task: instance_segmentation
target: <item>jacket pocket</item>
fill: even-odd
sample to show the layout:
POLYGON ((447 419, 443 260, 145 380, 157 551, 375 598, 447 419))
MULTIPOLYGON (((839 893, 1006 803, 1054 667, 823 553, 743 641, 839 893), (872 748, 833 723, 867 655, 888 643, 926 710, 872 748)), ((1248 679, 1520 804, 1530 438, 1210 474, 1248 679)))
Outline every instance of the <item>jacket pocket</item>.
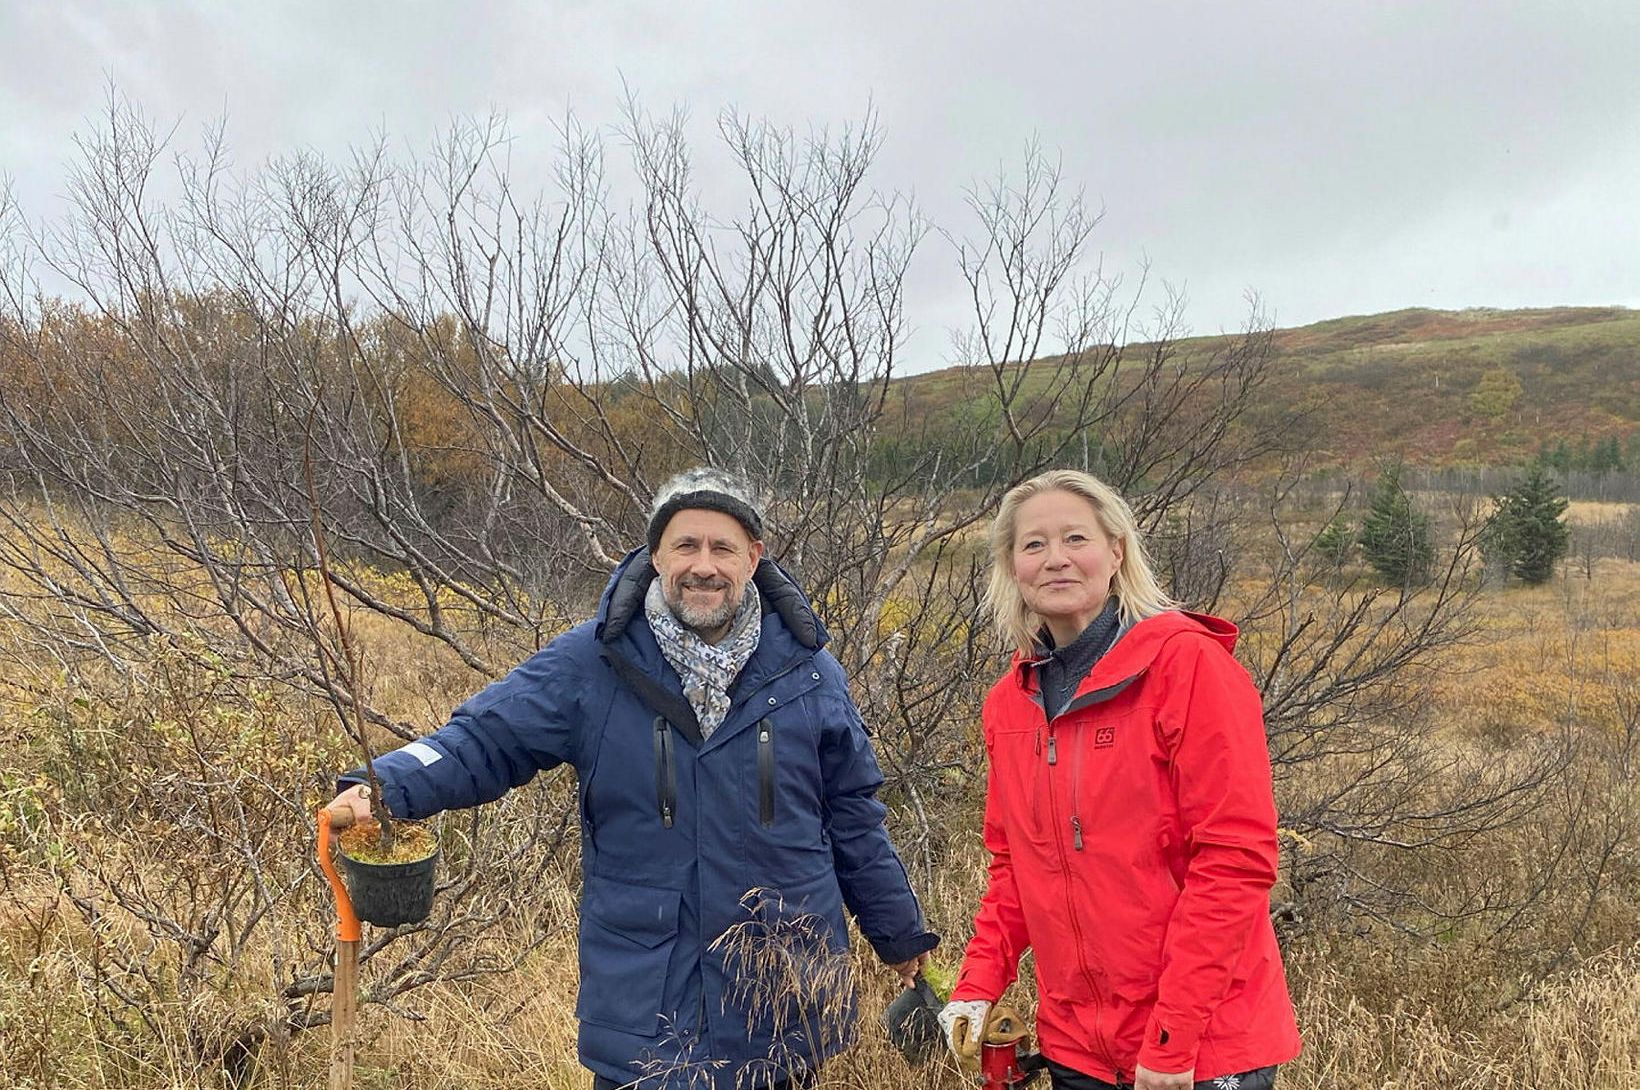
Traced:
POLYGON ((669 829, 673 827, 677 796, 675 759, 673 749, 672 729, 663 716, 654 719, 654 745, 657 809, 663 828, 669 829))
POLYGON ((650 1038, 660 1034, 663 1018, 673 1013, 663 1009, 670 960, 678 938, 681 892, 641 886, 590 875, 584 878, 579 941, 580 985, 576 1013, 580 1019, 650 1038))
MULTIPOLYGON (((996 794, 991 801, 996 814, 1007 828, 1010 838, 1021 837, 1039 853, 1052 854, 1053 847, 1049 798, 1050 763, 1045 731, 1040 728, 1025 730, 998 730, 992 740, 989 756, 992 766, 991 776, 996 794)), ((1053 759, 1059 758, 1056 748, 1053 759)))
POLYGON ((822 779, 823 758, 806 700, 798 708, 782 709, 755 722, 733 742, 741 790, 735 800, 724 800, 745 825, 748 860, 755 863, 764 881, 778 885, 814 873, 830 858, 825 841, 825 819, 829 817, 822 779))
POLYGON ((772 719, 766 718, 757 723, 757 793, 760 824, 767 828, 774 823, 775 793, 775 761, 772 719))

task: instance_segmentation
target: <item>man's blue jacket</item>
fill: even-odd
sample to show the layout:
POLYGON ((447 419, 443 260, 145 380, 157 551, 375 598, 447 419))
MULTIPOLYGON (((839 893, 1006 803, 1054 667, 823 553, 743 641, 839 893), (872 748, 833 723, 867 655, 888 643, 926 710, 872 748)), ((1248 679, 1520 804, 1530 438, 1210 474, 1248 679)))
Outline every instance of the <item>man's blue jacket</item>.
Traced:
POLYGON ((845 905, 883 962, 902 962, 936 945, 884 826, 885 807, 874 797, 883 779, 839 663, 822 648, 827 636, 799 588, 767 558, 754 575, 765 608, 758 647, 731 689, 732 707, 723 723, 703 742, 677 675, 662 655, 643 613, 644 592, 655 575, 645 548, 622 562, 602 596, 596 618, 571 630, 459 707, 442 729, 376 761, 388 811, 409 820, 492 800, 564 761, 575 766, 579 787, 583 883, 580 928, 579 1056, 590 1069, 623 1084, 645 1073, 642 1090, 769 1083, 814 1066, 853 1039, 853 1004, 839 967, 846 964, 845 905))

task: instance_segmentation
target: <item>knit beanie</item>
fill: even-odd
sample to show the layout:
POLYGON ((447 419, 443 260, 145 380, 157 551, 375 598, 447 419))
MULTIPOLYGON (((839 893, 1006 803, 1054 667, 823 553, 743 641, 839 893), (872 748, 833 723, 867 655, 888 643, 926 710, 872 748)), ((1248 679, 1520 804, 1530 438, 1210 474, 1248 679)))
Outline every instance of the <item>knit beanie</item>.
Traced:
POLYGON ((742 525, 753 540, 761 540, 763 531, 762 517, 748 483, 726 471, 710 467, 697 467, 678 474, 664 483, 656 492, 648 526, 647 541, 652 556, 657 551, 664 530, 675 514, 684 509, 703 509, 717 511, 733 517, 742 525))

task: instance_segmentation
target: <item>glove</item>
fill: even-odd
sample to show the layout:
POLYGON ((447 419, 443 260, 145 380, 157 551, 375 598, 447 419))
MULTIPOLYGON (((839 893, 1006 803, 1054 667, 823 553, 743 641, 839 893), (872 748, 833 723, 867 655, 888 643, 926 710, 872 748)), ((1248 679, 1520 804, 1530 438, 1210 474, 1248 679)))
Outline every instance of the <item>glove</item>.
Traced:
POLYGON ((950 1049, 964 1070, 975 1071, 979 1070, 982 1041, 992 1002, 982 1000, 950 1001, 939 1013, 938 1020, 950 1049))

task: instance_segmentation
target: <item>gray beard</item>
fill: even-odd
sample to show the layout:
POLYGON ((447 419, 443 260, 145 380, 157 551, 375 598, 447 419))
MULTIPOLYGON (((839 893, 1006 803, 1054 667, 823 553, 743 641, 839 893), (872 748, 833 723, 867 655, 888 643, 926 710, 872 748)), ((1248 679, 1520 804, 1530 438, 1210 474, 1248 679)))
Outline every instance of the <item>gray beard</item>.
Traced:
POLYGON ((675 601, 667 594, 667 603, 672 613, 685 627, 695 631, 697 635, 718 630, 727 625, 737 613, 741 601, 726 594, 722 605, 715 609, 707 611, 698 610, 679 601, 675 601))

